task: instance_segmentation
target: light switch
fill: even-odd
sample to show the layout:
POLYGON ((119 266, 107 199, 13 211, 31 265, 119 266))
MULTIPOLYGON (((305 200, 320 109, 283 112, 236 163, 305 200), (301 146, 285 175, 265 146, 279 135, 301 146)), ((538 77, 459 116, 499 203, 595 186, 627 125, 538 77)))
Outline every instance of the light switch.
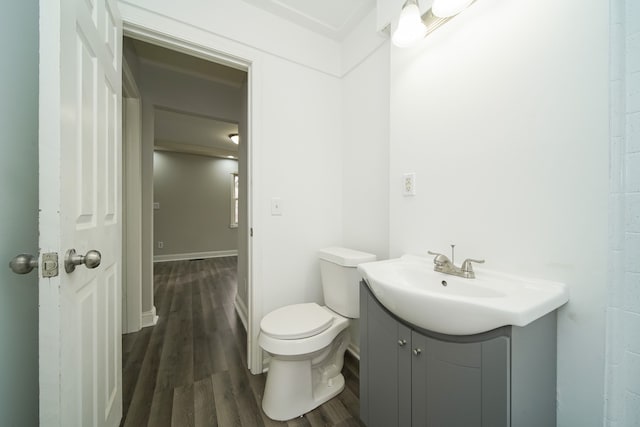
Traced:
POLYGON ((416 195, 416 173, 403 173, 402 188, 402 192, 403 196, 412 196, 416 195))
POLYGON ((153 208, 154 210, 158 210, 160 209, 160 205, 159 202, 154 202, 153 204, 153 208))
POLYGON ((281 216, 282 214, 282 200, 279 198, 272 198, 271 201, 271 215, 274 216, 281 216))

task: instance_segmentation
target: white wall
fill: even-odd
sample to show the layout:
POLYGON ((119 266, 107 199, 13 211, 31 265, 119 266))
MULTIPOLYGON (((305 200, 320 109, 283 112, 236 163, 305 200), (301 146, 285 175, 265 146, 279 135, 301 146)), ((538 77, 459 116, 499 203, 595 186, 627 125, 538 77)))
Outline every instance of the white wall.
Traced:
POLYGON ((253 102, 250 117, 253 204, 251 214, 253 231, 253 284, 259 298, 249 302, 258 315, 249 329, 251 340, 255 342, 261 316, 274 308, 296 302, 313 301, 322 302, 317 250, 324 246, 340 244, 342 239, 342 123, 340 70, 340 45, 239 1, 224 0, 183 2, 140 0, 135 3, 120 2, 121 13, 129 31, 136 31, 136 23, 156 33, 214 49, 233 57, 243 58, 251 64, 249 91, 253 102), (270 216, 270 206, 273 196, 283 200, 283 216, 270 216))
POLYGON ((342 142, 339 131, 342 122, 340 108, 341 88, 339 79, 274 57, 263 57, 263 90, 261 168, 254 180, 260 180, 263 198, 253 201, 263 227, 253 231, 263 234, 261 278, 264 314, 278 307, 297 302, 322 301, 317 250, 323 247, 340 244, 342 231, 342 142), (282 198, 283 216, 270 215, 272 197, 282 198))
POLYGON ((606 426, 617 427, 640 425, 640 297, 640 221, 640 96, 640 44, 640 3, 636 1, 611 0, 611 77, 611 140, 610 209, 611 223, 609 243, 610 254, 609 289, 607 320, 606 408, 605 416, 606 426))
POLYGON ((604 307, 606 298, 608 194, 608 6, 606 2, 531 0, 519 1, 481 0, 412 49, 391 49, 390 200, 390 256, 406 253, 425 254, 428 249, 448 253, 450 243, 457 244, 456 260, 470 257, 487 259, 486 267, 527 276, 564 281, 570 286, 571 301, 558 312, 558 426, 600 426, 603 418, 604 307), (404 172, 417 173, 416 197, 401 196, 401 177, 404 172))
MULTIPOLYGON (((343 231, 342 240, 343 246, 375 254, 380 260, 388 257, 389 241, 389 42, 387 37, 377 33, 375 29, 375 10, 348 36, 343 45, 343 62, 346 72, 342 79, 342 155, 343 159, 342 178, 343 231)), ((354 320, 351 325, 352 350, 359 354, 359 320, 354 320)))
POLYGON ((0 65, 0 136, 2 151, 0 155, 0 193, 2 200, 0 213, 0 426, 34 426, 38 424, 38 269, 26 275, 15 275, 8 267, 9 261, 19 253, 38 254, 38 18, 38 1, 32 0, 5 4, 0 19, 0 45, 5 56, 0 65))
POLYGON ((343 246, 375 254, 380 259, 387 258, 389 239, 389 213, 388 209, 389 191, 389 56, 389 47, 386 43, 377 49, 358 67, 344 77, 342 86, 343 94, 343 140, 342 149, 343 163, 342 176, 343 198, 343 219, 344 223, 343 246))
MULTIPOLYGON (((203 30, 209 36, 225 39, 220 44, 221 51, 236 54, 244 46, 255 52, 260 52, 272 57, 284 59, 288 62, 297 63, 324 73, 339 75, 341 71, 340 50, 339 43, 271 14, 242 1, 234 0, 193 0, 178 2, 171 0, 119 0, 119 7, 125 21, 134 24, 147 21, 149 11, 161 19, 171 21, 171 27, 178 23, 203 30), (226 49, 228 41, 234 45, 226 49)), ((170 27, 164 26, 163 31, 170 34, 170 27)))

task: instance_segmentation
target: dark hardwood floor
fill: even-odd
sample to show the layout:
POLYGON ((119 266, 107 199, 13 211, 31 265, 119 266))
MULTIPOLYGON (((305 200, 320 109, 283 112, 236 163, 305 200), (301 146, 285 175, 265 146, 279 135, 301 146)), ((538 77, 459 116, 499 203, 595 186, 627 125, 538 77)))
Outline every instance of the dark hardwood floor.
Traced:
POLYGON ((252 375, 247 368, 246 353, 246 333, 235 312, 233 303, 236 290, 236 256, 202 260, 155 263, 154 268, 155 303, 159 317, 158 324, 123 336, 123 394, 124 406, 121 426, 181 427, 186 426, 254 427, 259 426, 363 426, 358 417, 359 402, 358 365, 353 356, 347 355, 343 372, 346 382, 345 390, 338 396, 304 416, 287 422, 276 422, 268 418, 260 408, 266 375, 252 375))

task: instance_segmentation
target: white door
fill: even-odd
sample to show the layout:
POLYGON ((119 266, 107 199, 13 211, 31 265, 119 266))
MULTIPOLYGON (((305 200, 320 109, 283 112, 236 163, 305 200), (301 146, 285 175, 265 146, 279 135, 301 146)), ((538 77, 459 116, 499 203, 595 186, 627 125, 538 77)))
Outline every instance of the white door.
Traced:
POLYGON ((39 334, 40 424, 44 426, 118 426, 122 410, 121 375, 121 169, 121 90, 122 23, 114 0, 40 0, 39 197, 39 241, 41 257, 48 253, 59 253, 59 274, 51 278, 41 278, 46 268, 39 271, 39 334), (72 273, 65 272, 64 259, 68 249, 75 249, 80 255, 94 249, 101 253, 101 264, 95 269, 79 264, 72 273))

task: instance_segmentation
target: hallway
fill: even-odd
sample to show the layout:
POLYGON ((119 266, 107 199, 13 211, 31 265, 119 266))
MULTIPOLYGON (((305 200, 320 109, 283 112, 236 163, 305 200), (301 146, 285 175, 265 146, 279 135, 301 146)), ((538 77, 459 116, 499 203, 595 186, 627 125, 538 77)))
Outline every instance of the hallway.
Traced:
POLYGON ((342 394, 302 417, 288 422, 273 422, 261 411, 260 404, 266 375, 251 375, 246 366, 246 332, 235 312, 233 303, 236 289, 236 256, 201 260, 154 263, 154 294, 159 320, 157 325, 123 336, 123 419, 120 426, 218 426, 222 427, 239 426, 359 426, 358 362, 347 354, 343 373, 347 384, 342 394))

